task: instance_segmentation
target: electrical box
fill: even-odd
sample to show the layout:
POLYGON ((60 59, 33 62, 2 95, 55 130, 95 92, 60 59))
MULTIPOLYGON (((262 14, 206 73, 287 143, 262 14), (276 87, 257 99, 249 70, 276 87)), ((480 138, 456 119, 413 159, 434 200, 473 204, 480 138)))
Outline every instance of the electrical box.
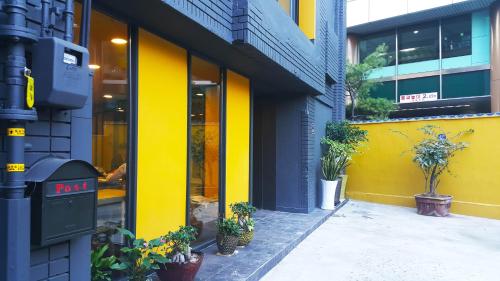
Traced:
POLYGON ((35 79, 35 106, 44 106, 65 109, 75 109, 82 108, 91 94, 91 75, 89 67, 89 54, 87 49, 67 41, 53 37, 39 38, 38 43, 33 46, 32 55, 32 75, 35 79))
POLYGON ((97 179, 98 172, 87 162, 76 160, 53 158, 48 158, 38 162, 27 172, 28 190, 31 194, 31 239, 32 245, 41 246, 51 245, 85 235, 94 233, 96 228, 97 179))

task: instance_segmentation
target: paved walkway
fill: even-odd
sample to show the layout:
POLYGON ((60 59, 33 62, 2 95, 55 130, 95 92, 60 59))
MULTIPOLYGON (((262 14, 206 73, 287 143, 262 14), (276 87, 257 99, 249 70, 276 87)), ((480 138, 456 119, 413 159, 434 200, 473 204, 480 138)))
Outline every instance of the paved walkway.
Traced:
POLYGON ((500 281, 500 221, 455 215, 444 218, 425 217, 417 215, 414 209, 351 201, 307 238, 261 280, 266 281, 304 281, 327 280, 350 281, 420 281, 424 280, 441 281, 500 281))

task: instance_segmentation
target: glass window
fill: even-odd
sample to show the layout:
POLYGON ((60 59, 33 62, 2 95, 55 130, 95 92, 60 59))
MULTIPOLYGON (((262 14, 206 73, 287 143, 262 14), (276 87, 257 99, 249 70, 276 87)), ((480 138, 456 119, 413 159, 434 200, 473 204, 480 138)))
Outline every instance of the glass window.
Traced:
POLYGON ((399 30, 398 37, 399 64, 438 59, 439 57, 439 29, 437 22, 407 27, 399 30))
POLYGON ((486 71, 479 71, 462 73, 443 75, 443 98, 453 98, 468 97, 490 95, 490 73, 487 69, 486 71))
MULTIPOLYGON (((128 145, 127 133, 128 129, 127 113, 128 109, 128 60, 127 56, 128 50, 128 29, 126 24, 99 12, 92 10, 89 44, 90 66, 94 73, 93 87, 92 148, 93 165, 100 171, 98 197, 97 222, 97 230, 92 240, 93 247, 106 243, 110 245, 111 251, 116 251, 123 242, 122 237, 116 233, 116 227, 125 227, 126 200, 127 194, 127 178, 126 173, 128 145)), ((75 22, 74 29, 75 35, 79 34, 81 5, 75 2, 75 22)), ((75 42, 79 39, 76 35, 75 42)))
POLYGON ((384 44, 388 47, 387 54, 387 66, 395 65, 396 59, 395 51, 396 49, 396 36, 394 31, 385 32, 377 34, 362 38, 359 42, 360 61, 362 61, 368 56, 374 52, 378 46, 384 44))
POLYGON ((384 98, 389 100, 395 102, 396 89, 395 86, 395 81, 387 81, 381 83, 376 87, 370 91, 370 96, 374 98, 384 98))
POLYGON ((471 36, 471 15, 467 15, 443 20, 442 23, 442 57, 446 58, 469 55, 471 54, 472 47, 471 36))
POLYGON ((439 98, 439 92, 440 84, 439 86, 440 81, 439 76, 433 76, 429 77, 419 78, 400 80, 398 82, 398 101, 400 101, 402 95, 425 94, 433 93, 437 93, 439 98))
POLYGON ((297 10, 297 0, 277 0, 279 4, 285 12, 288 15, 293 18, 296 23, 298 19, 297 10))
POLYGON ((219 67, 197 57, 193 56, 191 62, 191 90, 190 97, 191 117, 190 137, 191 141, 190 152, 190 224, 198 229, 198 236, 195 244, 200 244, 214 239, 216 234, 216 222, 219 215, 219 159, 220 155, 219 144, 221 88, 221 76, 219 67))

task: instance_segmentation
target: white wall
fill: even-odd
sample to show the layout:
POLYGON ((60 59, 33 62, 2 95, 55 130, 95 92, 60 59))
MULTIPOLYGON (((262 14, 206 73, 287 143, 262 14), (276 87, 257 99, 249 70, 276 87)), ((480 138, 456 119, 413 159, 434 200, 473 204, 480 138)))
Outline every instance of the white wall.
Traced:
POLYGON ((469 1, 471 0, 347 0, 347 25, 348 27, 370 22, 383 19, 415 12, 460 2, 469 1))

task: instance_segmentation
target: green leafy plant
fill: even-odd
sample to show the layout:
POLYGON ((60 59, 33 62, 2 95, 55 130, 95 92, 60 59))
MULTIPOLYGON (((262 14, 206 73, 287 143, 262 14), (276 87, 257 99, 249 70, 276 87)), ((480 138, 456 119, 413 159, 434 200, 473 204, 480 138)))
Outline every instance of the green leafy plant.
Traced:
POLYGON ((234 236, 239 237, 241 233, 241 228, 237 221, 233 218, 228 219, 222 218, 217 222, 217 227, 218 233, 224 236, 234 236))
POLYGON ((182 226, 176 231, 170 232, 163 238, 167 246, 166 257, 171 260, 171 262, 182 264, 191 261, 191 248, 190 246, 191 242, 196 240, 197 231, 195 227, 189 226, 182 226))
POLYGON ((323 143, 331 146, 334 142, 338 143, 343 144, 350 147, 343 147, 354 153, 358 147, 363 143, 368 141, 367 134, 369 133, 365 130, 363 130, 347 121, 342 121, 340 122, 328 122, 326 126, 326 134, 323 143))
POLYGON ((147 279, 147 275, 152 271, 158 269, 170 260, 160 253, 165 250, 165 240, 161 238, 154 239, 148 242, 143 239, 137 239, 133 233, 126 229, 118 228, 119 233, 123 235, 130 246, 121 248, 122 255, 119 258, 119 263, 113 264, 112 269, 122 271, 128 275, 129 280, 134 281, 144 281, 147 279))
POLYGON ((383 98, 376 98, 368 97, 359 100, 357 107, 357 111, 359 115, 365 116, 368 120, 385 120, 389 118, 391 112, 396 110, 398 107, 391 101, 387 99, 383 98))
MULTIPOLYGON (((424 133, 425 137, 413 146, 412 151, 414 154, 413 161, 423 172, 425 179, 425 195, 436 197, 438 195, 436 192, 440 182, 440 176, 446 171, 451 172, 449 169, 450 159, 454 157, 456 152, 463 150, 468 147, 468 142, 456 141, 460 138, 473 133, 473 129, 464 130, 457 133, 448 133, 438 126, 431 125, 427 125, 418 129, 424 133)), ((406 137, 408 136, 400 132, 396 131, 406 137)))
POLYGON ((347 152, 350 148, 350 146, 344 144, 336 143, 331 141, 330 140, 331 144, 324 155, 321 159, 321 167, 324 179, 328 181, 333 181, 337 180, 344 169, 348 166, 350 159, 349 152, 347 152))
POLYGON ((254 228, 255 223, 252 217, 252 214, 256 212, 256 208, 250 204, 246 202, 239 202, 230 205, 231 210, 236 217, 239 224, 243 231, 252 231, 254 228))
POLYGON ((91 252, 91 281, 111 281, 111 276, 112 268, 116 263, 117 260, 115 256, 106 256, 106 252, 108 251, 109 247, 108 245, 104 245, 91 252))

